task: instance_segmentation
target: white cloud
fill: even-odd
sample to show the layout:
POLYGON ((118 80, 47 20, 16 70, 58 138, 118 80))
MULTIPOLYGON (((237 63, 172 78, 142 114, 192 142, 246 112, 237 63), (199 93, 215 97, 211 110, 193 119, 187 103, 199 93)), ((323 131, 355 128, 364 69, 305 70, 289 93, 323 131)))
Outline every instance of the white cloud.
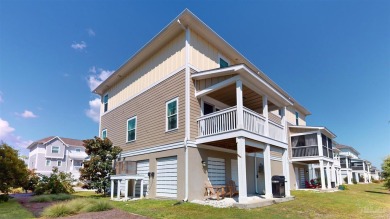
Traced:
POLYGON ((89 73, 93 73, 90 75, 89 76, 87 81, 88 83, 88 85, 91 91, 95 89, 98 86, 111 75, 114 71, 106 70, 100 68, 98 69, 94 66, 89 69, 89 73))
POLYGON ((36 115, 31 111, 27 110, 26 109, 23 113, 19 114, 20 113, 15 113, 15 114, 24 118, 35 118, 38 116, 36 115))
POLYGON ((88 35, 92 37, 96 35, 96 34, 93 29, 89 28, 87 30, 88 35))
POLYGON ((74 42, 71 46, 72 48, 76 50, 80 50, 80 51, 86 48, 87 46, 85 42, 83 41, 82 41, 79 43, 74 42))
POLYGON ((15 130, 14 128, 10 126, 8 122, 0 118, 0 139, 2 139, 6 137, 15 130))
POLYGON ((11 146, 15 147, 15 148, 25 150, 21 152, 26 152, 25 148, 33 142, 32 140, 23 140, 21 136, 17 136, 13 133, 15 130, 15 128, 11 127, 9 123, 7 121, 0 118, 0 141, 2 141, 6 143, 11 146))
POLYGON ((100 109, 101 103, 100 98, 96 98, 93 100, 89 101, 89 109, 85 111, 86 115, 90 118, 95 122, 99 123, 100 117, 100 109))

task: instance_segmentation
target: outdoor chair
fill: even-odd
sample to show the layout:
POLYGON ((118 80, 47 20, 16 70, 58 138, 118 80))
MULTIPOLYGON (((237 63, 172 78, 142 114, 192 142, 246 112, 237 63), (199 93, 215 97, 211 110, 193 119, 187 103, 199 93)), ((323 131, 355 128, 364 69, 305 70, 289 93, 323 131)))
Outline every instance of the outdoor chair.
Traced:
POLYGON ((219 200, 221 196, 223 198, 224 198, 226 194, 225 190, 225 186, 215 186, 211 185, 210 181, 208 180, 206 180, 205 183, 205 194, 204 194, 207 199, 212 198, 210 199, 215 199, 219 200))
POLYGON ((305 187, 311 189, 317 188, 316 187, 316 186, 311 184, 307 181, 305 181, 305 187))
POLYGON ((229 180, 227 184, 228 191, 227 195, 231 196, 230 197, 238 195, 240 193, 237 191, 237 187, 234 181, 233 180, 229 180))

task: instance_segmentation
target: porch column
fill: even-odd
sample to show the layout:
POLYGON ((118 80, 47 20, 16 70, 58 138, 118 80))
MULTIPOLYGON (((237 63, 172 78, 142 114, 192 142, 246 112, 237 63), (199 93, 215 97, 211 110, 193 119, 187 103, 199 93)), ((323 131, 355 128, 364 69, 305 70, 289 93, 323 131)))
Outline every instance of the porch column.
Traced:
POLYGON ((236 138, 237 146, 237 153, 238 173, 238 181, 239 187, 238 185, 239 191, 239 203, 241 203, 246 202, 247 198, 247 191, 246 172, 246 161, 245 142, 245 138, 243 137, 238 137, 236 138))
POLYGON ((285 193, 286 197, 290 196, 290 173, 289 169, 288 154, 288 149, 285 149, 283 152, 282 158, 283 170, 283 175, 284 175, 287 182, 285 184, 285 193))
POLYGON ((326 163, 326 168, 327 174, 326 172, 327 178, 327 188, 330 189, 331 189, 331 172, 329 162, 326 163))
POLYGON ((140 186, 140 199, 143 198, 143 179, 141 179, 140 186))
POLYGON ((125 200, 129 199, 128 198, 128 181, 126 178, 125 183, 125 200))
POLYGON ((283 138, 281 138, 285 141, 283 142, 287 142, 288 143, 287 135, 288 137, 287 128, 286 118, 285 115, 286 107, 282 107, 284 108, 281 108, 281 123, 283 126, 283 138))
POLYGON ((321 133, 319 130, 317 133, 317 140, 318 148, 319 156, 321 157, 323 156, 323 152, 322 141, 321 133))
POLYGON ((337 185, 337 179, 335 169, 335 167, 334 163, 332 163, 331 168, 332 181, 336 183, 334 184, 337 185))
POLYGON ((243 87, 242 82, 241 80, 237 80, 236 83, 236 94, 237 112, 237 129, 242 129, 244 128, 243 119, 243 87))
POLYGON ((338 173, 340 181, 340 185, 344 184, 344 182, 341 175, 341 170, 339 167, 338 172, 338 173))
POLYGON ((347 184, 352 184, 350 172, 348 169, 349 169, 349 166, 348 157, 345 158, 346 162, 347 176, 347 184))
POLYGON ((265 197, 267 198, 271 198, 273 197, 272 192, 271 169, 270 150, 270 145, 268 144, 267 143, 264 152, 264 169, 265 187, 265 197))
POLYGON ((366 167, 365 162, 362 162, 363 166, 363 171, 364 183, 368 183, 366 181, 366 176, 365 171, 366 173, 366 167))
POLYGON ((265 117, 264 134, 265 136, 269 136, 269 125, 268 108, 268 98, 265 94, 262 98, 263 102, 263 116, 265 117))
POLYGON ((117 198, 119 201, 120 197, 120 184, 121 180, 118 179, 117 182, 117 198))
POLYGON ((200 98, 201 112, 201 116, 205 115, 204 114, 204 102, 203 97, 200 98))
POLYGON ((324 164, 322 158, 319 162, 320 164, 320 168, 321 184, 321 189, 326 189, 325 184, 325 179, 324 168, 324 164))
POLYGON ((111 201, 114 197, 114 180, 111 180, 111 201))

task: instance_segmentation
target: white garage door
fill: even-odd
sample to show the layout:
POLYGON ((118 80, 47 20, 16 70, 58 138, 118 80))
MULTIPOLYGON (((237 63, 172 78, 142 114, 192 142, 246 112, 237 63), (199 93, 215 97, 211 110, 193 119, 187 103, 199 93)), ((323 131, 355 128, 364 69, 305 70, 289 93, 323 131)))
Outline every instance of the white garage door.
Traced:
POLYGON ((208 177, 210 182, 212 186, 225 185, 226 185, 225 178, 225 160, 220 158, 216 158, 208 157, 208 161, 207 165, 208 169, 208 177))
POLYGON ((157 159, 156 190, 156 196, 173 198, 177 198, 177 156, 173 156, 175 157, 171 157, 161 158, 157 159))
MULTIPOLYGON (((148 175, 149 169, 149 160, 143 160, 141 161, 137 161, 137 173, 138 175, 142 175, 144 176, 143 185, 143 190, 144 196, 148 195, 148 185, 149 179, 148 175)), ((136 185, 136 197, 138 197, 140 193, 140 181, 138 181, 136 185)))

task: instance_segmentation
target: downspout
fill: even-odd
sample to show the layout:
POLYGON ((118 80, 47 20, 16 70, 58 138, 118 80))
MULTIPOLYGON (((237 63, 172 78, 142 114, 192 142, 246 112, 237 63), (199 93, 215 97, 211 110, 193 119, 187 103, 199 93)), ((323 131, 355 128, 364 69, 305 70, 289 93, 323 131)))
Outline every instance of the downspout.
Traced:
POLYGON ((190 138, 190 76, 189 61, 190 49, 189 45, 190 37, 190 32, 189 28, 183 25, 180 20, 177 20, 183 30, 185 30, 185 51, 186 49, 185 58, 185 136, 184 140, 185 158, 185 198, 182 200, 187 203, 189 194, 188 188, 189 186, 188 172, 189 170, 188 163, 188 141, 190 138))

